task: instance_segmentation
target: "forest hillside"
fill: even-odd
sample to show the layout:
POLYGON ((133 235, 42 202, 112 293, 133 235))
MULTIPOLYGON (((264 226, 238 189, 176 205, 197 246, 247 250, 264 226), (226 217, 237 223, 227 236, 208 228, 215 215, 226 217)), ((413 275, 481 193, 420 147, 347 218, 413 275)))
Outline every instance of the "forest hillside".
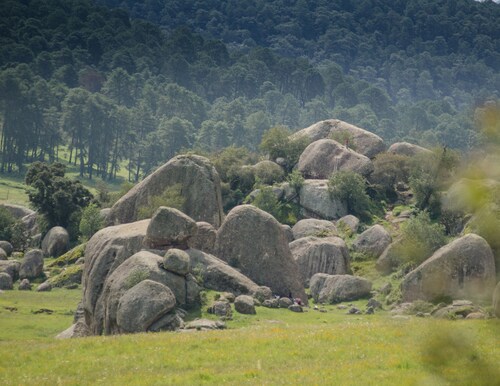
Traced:
POLYGON ((24 173, 27 164, 36 160, 57 161, 60 146, 70 150, 70 162, 77 166, 82 177, 112 179, 126 166, 130 181, 137 181, 181 150, 192 149, 213 153, 233 144, 256 151, 263 135, 269 128, 281 125, 295 131, 323 119, 336 118, 355 124, 381 136, 388 144, 403 140, 428 146, 442 145, 463 150, 476 146, 481 140, 474 123, 474 109, 488 101, 497 99, 500 86, 500 6, 493 2, 430 0, 393 1, 369 0, 354 3, 347 1, 251 1, 238 3, 230 1, 103 1, 73 0, 69 1, 5 0, 0 11, 0 111, 1 127, 0 172, 24 173))

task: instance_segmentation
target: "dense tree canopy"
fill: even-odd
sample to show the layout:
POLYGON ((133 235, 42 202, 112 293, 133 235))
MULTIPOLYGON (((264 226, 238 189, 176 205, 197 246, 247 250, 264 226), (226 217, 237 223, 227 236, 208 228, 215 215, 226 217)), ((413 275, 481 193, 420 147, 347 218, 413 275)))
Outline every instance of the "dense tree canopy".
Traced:
POLYGON ((121 167, 127 167, 130 180, 136 180, 182 149, 193 148, 216 151, 232 145, 256 150, 267 128, 283 125, 294 131, 322 119, 340 118, 379 134, 389 142, 405 140, 426 145, 445 144, 451 148, 468 149, 480 140, 471 118, 473 109, 488 100, 497 98, 500 87, 500 4, 468 0, 365 0, 360 2, 257 0, 242 2, 189 0, 161 2, 156 1, 100 0, 98 5, 89 0, 24 0, 5 0, 0 11, 0 172, 22 172, 25 164, 37 160, 56 161, 61 144, 70 149, 70 161, 79 167, 81 177, 114 179, 121 167))

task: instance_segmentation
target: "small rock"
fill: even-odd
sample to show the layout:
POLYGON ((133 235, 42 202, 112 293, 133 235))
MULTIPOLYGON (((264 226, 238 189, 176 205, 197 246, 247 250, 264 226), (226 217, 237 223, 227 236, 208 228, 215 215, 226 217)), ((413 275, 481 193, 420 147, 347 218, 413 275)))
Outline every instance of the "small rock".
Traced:
POLYGON ((208 330, 225 329, 226 326, 224 322, 205 319, 197 319, 188 323, 184 326, 184 329, 189 330, 208 330))
POLYGON ((269 308, 279 308, 279 301, 276 299, 266 299, 262 304, 262 306, 269 308))
POLYGON ((286 297, 283 297, 279 299, 279 307, 282 308, 289 308, 294 303, 290 299, 286 297))
POLYGON ((261 303, 262 303, 266 300, 272 299, 273 298, 272 291, 269 287, 265 286, 261 286, 255 291, 254 295, 254 299, 255 298, 261 303))
POLYGON ((466 300, 455 300, 452 302, 452 306, 456 307, 467 306, 471 306, 474 304, 470 301, 466 300))
POLYGON ((348 314, 361 314, 361 309, 360 311, 357 307, 353 307, 349 309, 348 314))
POLYGON ((179 249, 172 248, 167 251, 164 256, 163 263, 163 268, 168 271, 183 276, 187 275, 190 271, 190 258, 188 254, 184 251, 179 249))
POLYGON ((342 310, 348 309, 348 306, 341 304, 342 305, 338 305, 337 308, 337 309, 342 310))
POLYGON ((225 292, 221 294, 221 300, 225 300, 229 302, 230 303, 234 303, 236 297, 233 293, 229 292, 225 292))
POLYGON ((39 292, 47 292, 52 290, 52 285, 47 281, 44 282, 38 286, 36 291, 39 292))
POLYGON ((466 319, 485 319, 486 317, 484 313, 480 312, 471 312, 473 313, 469 313, 466 317, 466 319))
POLYGON ((32 288, 32 287, 28 279, 23 279, 20 283, 18 289, 21 290, 31 290, 32 288))
POLYGON ((76 289, 78 288, 78 284, 76 283, 71 283, 63 287, 66 289, 76 289))
POLYGON ((254 304, 254 300, 251 296, 247 295, 241 295, 237 297, 236 298, 234 304, 235 310, 240 313, 243 314, 256 314, 255 306, 254 304))
POLYGON ((371 315, 375 313, 374 308, 375 307, 370 306, 366 309, 365 314, 371 315))
POLYGON ((371 307, 375 309, 382 309, 382 304, 378 301, 375 299, 373 298, 369 300, 367 304, 367 307, 371 307))
POLYGON ((12 278, 8 273, 4 272, 0 272, 0 290, 12 290, 13 288, 13 282, 12 278))
POLYGON ((229 303, 224 301, 217 301, 211 306, 212 313, 219 317, 228 319, 233 317, 232 316, 232 311, 231 307, 229 303))
POLYGON ((297 304, 293 304, 289 306, 288 309, 293 312, 303 312, 303 308, 299 305, 297 304))
POLYGON ((11 243, 7 241, 0 241, 0 248, 4 250, 7 256, 11 256, 12 253, 14 249, 11 243))

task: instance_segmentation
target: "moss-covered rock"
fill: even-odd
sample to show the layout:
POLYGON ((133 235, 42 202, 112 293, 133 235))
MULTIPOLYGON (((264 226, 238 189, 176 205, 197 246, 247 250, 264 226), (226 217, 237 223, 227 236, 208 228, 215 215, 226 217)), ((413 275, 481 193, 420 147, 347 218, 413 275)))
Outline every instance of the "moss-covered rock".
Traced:
POLYGON ((52 262, 48 267, 60 267, 73 264, 79 259, 84 256, 85 248, 87 243, 84 243, 77 246, 64 254, 52 262))
POLYGON ((74 265, 66 268, 59 274, 48 279, 48 283, 49 283, 54 287, 63 287, 70 284, 80 284, 82 279, 83 265, 74 265))

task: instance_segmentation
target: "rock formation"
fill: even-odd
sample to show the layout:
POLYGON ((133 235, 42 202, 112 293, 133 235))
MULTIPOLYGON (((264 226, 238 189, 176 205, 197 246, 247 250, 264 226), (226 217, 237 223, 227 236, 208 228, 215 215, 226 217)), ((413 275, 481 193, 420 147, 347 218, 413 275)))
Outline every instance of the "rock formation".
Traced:
POLYGON ((219 175, 208 159, 194 155, 181 155, 173 158, 139 183, 126 194, 112 207, 107 221, 112 224, 130 223, 137 220, 140 208, 149 205, 153 197, 159 197, 170 187, 179 184, 181 188, 181 193, 185 200, 182 211, 196 221, 205 221, 218 228, 222 221, 223 215, 219 175))
POLYGON ((269 214, 251 205, 242 205, 232 209, 223 223, 217 234, 216 251, 217 256, 242 272, 256 283, 270 287, 275 294, 286 296, 291 292, 294 297, 299 297, 305 301, 306 297, 298 271, 298 268, 290 252, 286 236, 280 223, 269 214))
POLYGON ((352 143, 350 145, 359 153, 364 155, 369 158, 373 158, 379 153, 385 150, 385 145, 382 139, 378 136, 368 131, 337 119, 331 119, 329 120, 321 121, 314 124, 309 127, 299 131, 293 134, 293 138, 305 135, 310 138, 312 142, 322 139, 330 138, 333 136, 347 134, 352 143))
POLYGON ((468 234, 439 249, 418 267, 406 275, 401 285, 403 300, 409 302, 416 300, 422 300, 431 301, 440 297, 448 296, 454 299, 468 299, 491 297, 495 283, 495 265, 492 250, 486 241, 480 236, 473 234, 468 234))
POLYGON ((311 143, 304 151, 301 155, 297 166, 299 170, 305 178, 320 179, 328 179, 334 172, 341 171, 352 171, 367 176, 373 171, 373 164, 369 158, 352 150, 347 148, 333 139, 323 139, 311 143))

